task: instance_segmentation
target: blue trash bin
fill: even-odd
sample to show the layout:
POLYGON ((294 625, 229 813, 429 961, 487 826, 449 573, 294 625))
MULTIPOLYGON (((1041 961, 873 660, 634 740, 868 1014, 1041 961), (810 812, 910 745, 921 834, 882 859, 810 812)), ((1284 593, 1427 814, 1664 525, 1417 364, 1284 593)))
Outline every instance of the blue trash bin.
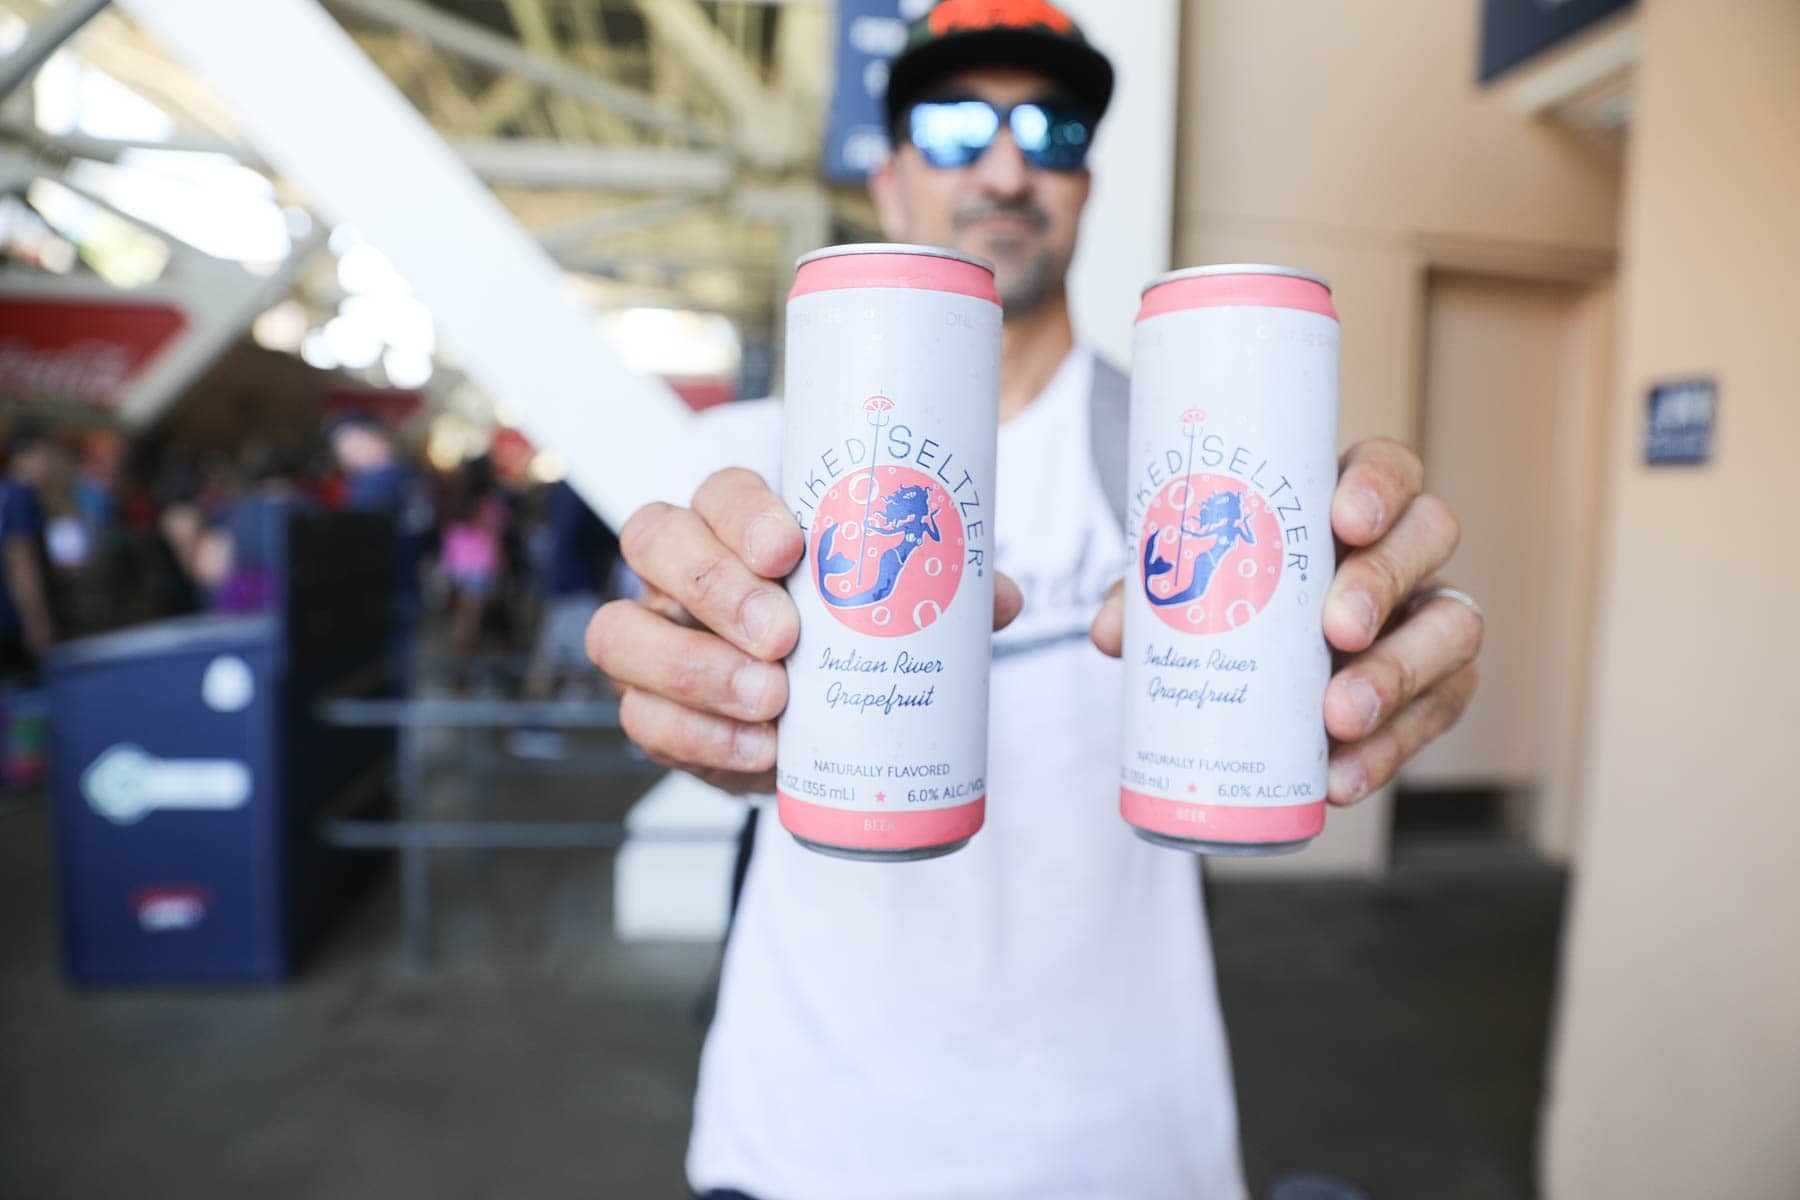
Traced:
POLYGON ((86 982, 162 979, 276 979, 286 975, 291 961, 284 927, 282 825, 285 804, 279 728, 286 680, 273 616, 187 618, 75 643, 51 657, 47 673, 51 701, 54 796, 66 961, 71 977, 86 982))
POLYGON ((382 615, 391 578, 391 532, 385 522, 338 514, 298 513, 285 519, 278 546, 283 561, 276 603, 265 614, 180 618, 71 643, 47 655, 52 786, 66 970, 75 982, 272 981, 286 977, 384 862, 386 856, 330 849, 316 836, 319 814, 358 781, 379 778, 394 748, 391 732, 322 727, 313 711, 323 691, 377 661, 388 632, 382 615))

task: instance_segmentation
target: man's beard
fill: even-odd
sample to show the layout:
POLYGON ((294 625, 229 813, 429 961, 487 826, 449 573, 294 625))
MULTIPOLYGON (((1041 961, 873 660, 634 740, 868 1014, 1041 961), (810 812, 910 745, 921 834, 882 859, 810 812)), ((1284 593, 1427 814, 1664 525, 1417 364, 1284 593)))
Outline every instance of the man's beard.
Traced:
POLYGON ((1034 312, 1062 292, 1067 266, 1041 238, 1051 224, 1043 210, 1029 201, 1002 201, 983 198, 964 205, 953 215, 953 227, 959 236, 965 236, 976 222, 989 217, 1004 216, 1023 221, 1040 240, 1035 241, 1005 235, 989 238, 982 249, 995 264, 995 283, 1005 317, 1016 317, 1034 312))

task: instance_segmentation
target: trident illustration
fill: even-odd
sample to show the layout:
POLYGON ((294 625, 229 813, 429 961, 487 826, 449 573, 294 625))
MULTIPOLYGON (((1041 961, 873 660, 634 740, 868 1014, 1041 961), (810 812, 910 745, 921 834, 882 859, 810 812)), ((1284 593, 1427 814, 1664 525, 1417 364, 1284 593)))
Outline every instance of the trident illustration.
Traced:
POLYGON ((1180 577, 1182 554, 1190 505, 1193 498, 1194 489, 1191 483, 1193 448, 1195 439, 1206 421, 1206 414, 1198 408, 1190 408, 1181 413, 1181 421, 1188 438, 1186 464, 1184 468, 1183 491, 1183 506, 1178 527, 1177 544, 1173 561, 1174 571, 1172 579, 1178 581, 1180 577))
MULTIPOLYGON (((887 415, 894 407, 893 401, 885 395, 877 394, 866 398, 863 408, 874 431, 870 470, 871 476, 871 485, 865 504, 865 510, 862 526, 866 536, 869 526, 869 519, 874 498, 879 489, 879 482, 876 472, 881 444, 880 433, 888 423, 887 415)), ((857 557, 857 570, 855 586, 860 587, 862 583, 864 567, 868 555, 860 552, 857 557)))

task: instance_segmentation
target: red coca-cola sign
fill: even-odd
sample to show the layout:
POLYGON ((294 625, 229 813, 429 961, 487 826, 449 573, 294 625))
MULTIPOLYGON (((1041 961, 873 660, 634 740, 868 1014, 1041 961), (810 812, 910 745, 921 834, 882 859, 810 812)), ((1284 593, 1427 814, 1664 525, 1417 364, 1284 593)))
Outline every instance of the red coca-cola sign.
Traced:
POLYGON ((701 411, 736 399, 736 384, 734 380, 714 377, 688 376, 663 376, 664 380, 693 411, 701 411))
POLYGON ((0 298, 0 399, 72 402, 109 408, 120 400, 127 384, 167 347, 188 324, 184 312, 167 304, 75 301, 12 297, 0 298))

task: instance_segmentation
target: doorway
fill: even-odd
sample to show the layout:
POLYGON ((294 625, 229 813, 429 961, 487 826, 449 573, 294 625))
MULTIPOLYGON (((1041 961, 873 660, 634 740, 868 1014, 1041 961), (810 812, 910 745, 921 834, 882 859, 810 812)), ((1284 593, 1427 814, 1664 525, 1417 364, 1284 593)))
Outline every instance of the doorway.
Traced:
POLYGON ((1479 599, 1488 622, 1477 697, 1457 727, 1407 765, 1400 775, 1394 822, 1395 852, 1423 846, 1525 850, 1557 862, 1571 859, 1580 827, 1579 776, 1601 509, 1613 331, 1612 282, 1582 285, 1446 272, 1432 274, 1427 289, 1423 402, 1417 439, 1426 464, 1426 487, 1447 501, 1462 521, 1463 540, 1444 577, 1479 599))

